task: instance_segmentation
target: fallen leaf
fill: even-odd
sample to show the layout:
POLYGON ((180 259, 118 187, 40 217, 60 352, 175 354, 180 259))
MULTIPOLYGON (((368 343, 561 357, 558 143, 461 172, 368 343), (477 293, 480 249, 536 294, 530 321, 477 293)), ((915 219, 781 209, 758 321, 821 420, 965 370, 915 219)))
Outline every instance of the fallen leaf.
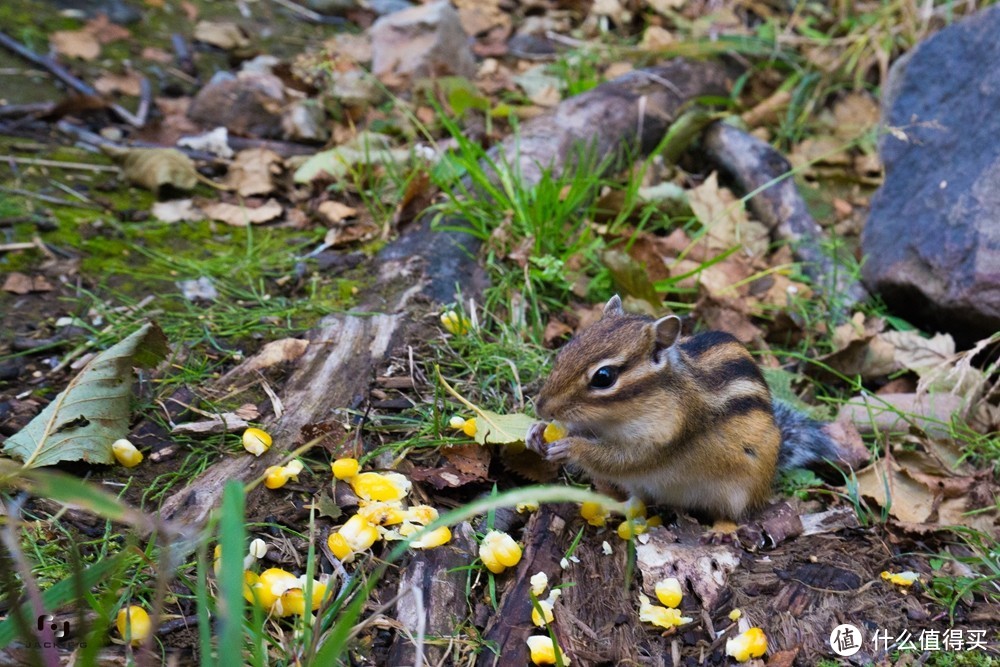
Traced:
POLYGON ((242 364, 241 371, 246 372, 251 372, 264 369, 280 363, 290 362, 301 357, 309 346, 309 341, 304 339, 285 338, 270 342, 263 347, 259 352, 242 364))
POLYGON ((50 291, 54 288, 44 276, 39 275, 31 277, 19 272, 11 272, 5 280, 1 290, 15 294, 22 295, 34 292, 46 292, 50 291))
POLYGON ((78 58, 89 61, 95 59, 100 55, 101 47, 96 37, 91 33, 84 29, 73 31, 55 31, 49 35, 49 41, 53 49, 60 54, 67 57, 78 58))
POLYGON ((161 202, 157 202, 153 204, 151 211, 153 217, 163 222, 172 223, 183 221, 198 221, 205 218, 204 213, 194 205, 193 199, 178 199, 161 202))
POLYGON ((853 423, 861 433, 872 433, 876 428, 881 433, 908 432, 912 424, 933 437, 948 437, 950 430, 950 424, 953 416, 961 417, 968 406, 966 398, 947 393, 933 394, 912 394, 857 395, 841 406, 837 421, 847 420, 853 423))
POLYGON ((116 149, 104 145, 103 150, 112 156, 122 161, 122 173, 128 181, 157 193, 164 187, 170 187, 180 190, 191 190, 197 185, 198 175, 193 162, 183 153, 173 148, 152 148, 116 149))
POLYGON ((283 159, 275 152, 265 148, 253 148, 239 151, 229 168, 224 183, 230 188, 235 190, 242 197, 269 194, 276 189, 275 177, 280 174, 283 169, 283 159))
POLYGON ((124 74, 104 74, 94 81, 94 86, 97 91, 103 94, 108 94, 119 93, 130 96, 139 96, 141 93, 142 77, 138 72, 131 70, 124 74))
POLYGON ((208 218, 236 227, 243 227, 253 224, 261 224, 275 219, 281 216, 283 212, 283 208, 275 199, 271 198, 258 207, 251 207, 223 202, 212 202, 200 206, 208 218))
POLYGON ((6 440, 3 447, 4 454, 21 461, 28 468, 51 465, 66 461, 84 460, 90 463, 113 463, 112 443, 127 435, 134 384, 133 367, 152 368, 165 358, 169 350, 166 338, 158 326, 150 322, 123 340, 95 356, 70 382, 66 389, 55 397, 28 425, 6 440))
POLYGON ((688 192, 688 200, 692 210, 707 230, 707 245, 710 250, 723 251, 736 246, 742 247, 743 253, 749 256, 762 256, 767 252, 770 242, 769 232, 766 226, 759 222, 749 220, 743 202, 736 198, 730 190, 719 186, 717 173, 713 172, 702 184, 688 192))
POLYGON ((478 480, 486 480, 491 459, 490 450, 479 446, 471 445, 456 445, 442 448, 441 453, 444 458, 461 473, 474 476, 478 480))
POLYGON ((319 204, 317 211, 330 223, 336 224, 348 218, 356 216, 358 211, 355 208, 333 200, 328 200, 319 204))
POLYGON ((202 20, 195 25, 193 33, 195 40, 226 50, 232 50, 245 47, 250 45, 250 40, 239 26, 231 22, 218 22, 202 20))
POLYGON ((361 132, 352 140, 338 147, 318 153, 306 159, 294 173, 293 180, 297 183, 308 183, 318 179, 338 180, 344 177, 357 165, 403 164, 410 159, 410 150, 391 148, 391 139, 385 135, 369 132, 361 132))
POLYGON ((86 23, 84 30, 90 33, 102 44, 107 44, 116 41, 125 40, 131 38, 131 32, 124 27, 110 21, 106 14, 101 13, 86 23))

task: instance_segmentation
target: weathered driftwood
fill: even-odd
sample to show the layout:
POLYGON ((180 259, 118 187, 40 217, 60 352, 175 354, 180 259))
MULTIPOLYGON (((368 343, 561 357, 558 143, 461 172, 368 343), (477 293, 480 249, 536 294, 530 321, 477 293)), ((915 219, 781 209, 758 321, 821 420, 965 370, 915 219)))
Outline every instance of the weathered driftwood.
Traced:
MULTIPOLYGON (((474 263, 478 245, 470 234, 432 231, 427 215, 387 247, 373 260, 370 271, 378 278, 361 296, 358 314, 348 313, 326 317, 309 335, 311 343, 288 381, 279 393, 285 414, 266 426, 275 438, 272 450, 258 458, 239 456, 218 463, 164 503, 163 516, 188 522, 201 522, 218 503, 225 481, 253 479, 303 441, 302 427, 330 419, 336 410, 359 405, 366 396, 370 382, 389 351, 403 342, 410 320, 409 307, 418 299, 447 302, 454 298, 456 283, 469 295, 484 283, 474 263)), ((576 165, 583 153, 608 169, 624 154, 636 157, 654 148, 682 106, 697 97, 725 92, 726 79, 721 69, 710 64, 678 59, 657 67, 632 72, 564 102, 549 113, 523 124, 520 134, 505 141, 493 155, 509 163, 526 187, 538 182, 546 168, 556 175, 576 165)))
POLYGON ((468 568, 472 561, 476 546, 471 525, 465 521, 454 528, 450 544, 434 549, 415 552, 400 576, 398 592, 401 596, 396 604, 395 619, 406 631, 397 634, 389 653, 387 665, 404 665, 445 664, 443 658, 450 653, 452 638, 460 639, 465 627, 461 621, 468 614, 469 604, 466 592, 468 568))
MULTIPOLYGON (((517 567, 515 579, 507 581, 502 593, 498 610, 492 614, 483 638, 492 645, 501 648, 500 652, 481 651, 476 662, 478 667, 531 664, 526 639, 536 633, 531 621, 532 605, 529 592, 531 588, 530 577, 539 572, 545 572, 552 584, 562 581, 560 562, 573 536, 566 536, 567 519, 577 513, 566 505, 542 507, 532 515, 525 528, 523 541, 524 545, 522 558, 517 567)), ((560 646, 569 651, 571 630, 562 625, 556 625, 554 629, 560 646)), ((576 656, 570 655, 574 665, 579 662, 576 656)))
POLYGON ((709 156, 733 178, 745 193, 757 192, 749 201, 749 205, 756 218, 763 222, 777 239, 789 242, 795 258, 802 262, 804 273, 829 293, 835 293, 845 300, 848 307, 867 298, 867 293, 863 286, 835 264, 821 247, 825 234, 810 213, 790 174, 792 167, 784 157, 769 144, 728 124, 717 122, 707 129, 702 139, 709 156))

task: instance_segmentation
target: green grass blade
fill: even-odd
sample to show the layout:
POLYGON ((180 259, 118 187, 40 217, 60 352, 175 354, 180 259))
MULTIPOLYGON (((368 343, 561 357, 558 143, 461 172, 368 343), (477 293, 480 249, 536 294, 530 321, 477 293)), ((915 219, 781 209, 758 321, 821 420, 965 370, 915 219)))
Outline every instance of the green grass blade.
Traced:
POLYGON ((218 648, 219 664, 241 663, 244 604, 243 591, 243 555, 246 539, 246 531, 244 523, 244 493, 242 485, 236 481, 229 481, 223 491, 222 510, 220 521, 221 567, 219 574, 220 599, 218 604, 219 622, 219 643, 218 648))

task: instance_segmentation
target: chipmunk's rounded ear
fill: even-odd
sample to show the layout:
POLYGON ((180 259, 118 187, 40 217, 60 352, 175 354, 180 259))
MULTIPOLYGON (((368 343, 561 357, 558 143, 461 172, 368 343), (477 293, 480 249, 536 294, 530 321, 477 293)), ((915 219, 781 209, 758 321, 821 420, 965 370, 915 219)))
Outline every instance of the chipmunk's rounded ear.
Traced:
POLYGON ((652 324, 655 334, 658 349, 665 349, 671 347, 679 337, 681 332, 681 319, 674 315, 670 315, 657 320, 652 324))
POLYGON ((616 294, 606 303, 603 312, 603 317, 612 317, 624 315, 624 311, 622 306, 622 302, 620 296, 616 294))

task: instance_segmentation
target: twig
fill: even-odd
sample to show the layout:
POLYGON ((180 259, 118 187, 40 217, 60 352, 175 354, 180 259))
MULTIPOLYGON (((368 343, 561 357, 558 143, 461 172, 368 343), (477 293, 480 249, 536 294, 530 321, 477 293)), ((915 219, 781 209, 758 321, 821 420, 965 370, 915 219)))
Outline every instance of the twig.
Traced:
POLYGON ((97 165, 86 163, 79 163, 45 159, 31 158, 25 158, 7 155, 1 155, 0 161, 35 166, 51 167, 56 168, 100 172, 116 172, 120 171, 118 167, 106 165, 97 165))
POLYGON ((342 25, 346 23, 345 19, 341 17, 323 15, 296 4, 287 0, 271 0, 277 4, 295 14, 305 20, 316 23, 330 25, 342 25))
POLYGON ((76 202, 17 188, 12 188, 0 187, 0 192, 28 197, 49 203, 62 206, 81 208, 92 210, 103 210, 104 207, 94 204, 88 204, 81 202, 76 202))

